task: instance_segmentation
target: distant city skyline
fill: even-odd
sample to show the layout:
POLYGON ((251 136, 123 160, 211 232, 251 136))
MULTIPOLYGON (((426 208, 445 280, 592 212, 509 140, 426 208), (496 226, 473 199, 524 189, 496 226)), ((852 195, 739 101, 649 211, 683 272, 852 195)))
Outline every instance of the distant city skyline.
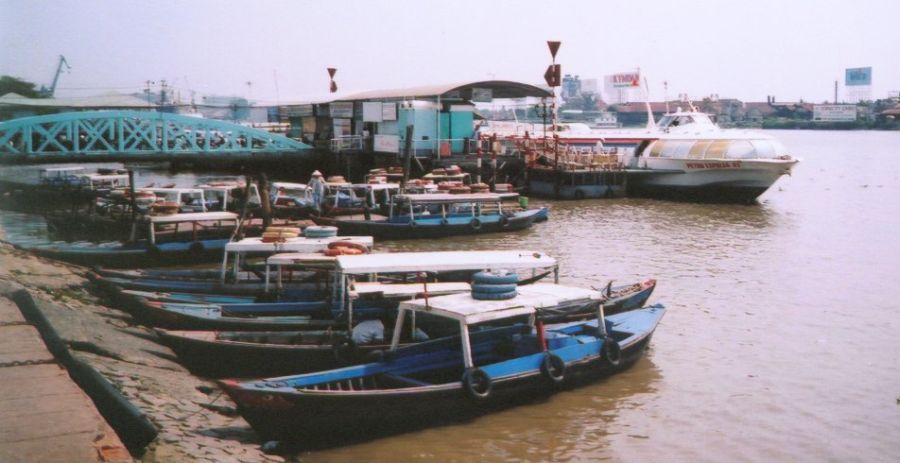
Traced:
POLYGON ((150 80, 156 92, 162 79, 187 102, 194 91, 199 95, 234 95, 269 104, 295 102, 329 96, 327 67, 338 68, 335 80, 341 93, 442 83, 500 79, 539 84, 550 59, 546 40, 563 41, 557 59, 564 73, 601 81, 605 75, 639 69, 648 81, 652 101, 684 94, 698 100, 711 94, 748 101, 765 101, 770 94, 780 101, 832 102, 837 79, 844 100, 844 69, 872 66, 872 98, 883 98, 900 88, 900 60, 895 59, 900 30, 895 24, 900 15, 900 2, 885 0, 840 1, 709 1, 612 3, 584 1, 550 3, 534 1, 460 1, 449 4, 409 1, 199 1, 109 2, 96 0, 26 1, 0 0, 0 73, 50 86, 59 55, 65 55, 72 69, 60 77, 58 96, 79 96, 114 92, 129 93, 142 91, 150 80))

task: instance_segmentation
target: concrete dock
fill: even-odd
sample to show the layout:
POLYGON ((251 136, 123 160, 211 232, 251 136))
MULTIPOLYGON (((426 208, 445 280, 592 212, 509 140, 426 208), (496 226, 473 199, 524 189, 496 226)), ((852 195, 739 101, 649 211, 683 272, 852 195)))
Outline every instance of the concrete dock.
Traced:
POLYGON ((98 411, 88 396, 73 382, 65 368, 58 364, 46 347, 37 329, 25 320, 16 304, 7 298, 0 297, 0 462, 129 462, 133 461, 125 447, 98 411))

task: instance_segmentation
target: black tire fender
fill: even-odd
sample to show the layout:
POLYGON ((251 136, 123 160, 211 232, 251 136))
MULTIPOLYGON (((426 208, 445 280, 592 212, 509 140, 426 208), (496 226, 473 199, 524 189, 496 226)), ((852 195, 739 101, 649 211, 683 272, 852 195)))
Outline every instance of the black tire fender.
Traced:
POLYGON ((468 396, 477 401, 483 401, 488 399, 491 394, 493 385, 490 376, 485 372, 478 368, 470 368, 465 372, 462 379, 463 387, 468 396))
POLYGON ((469 224, 471 229, 474 230, 480 230, 482 225, 481 221, 477 218, 473 218, 470 222, 469 224))
POLYGON ((602 357, 607 364, 614 367, 618 366, 621 362, 622 355, 621 352, 621 348, 617 342, 611 337, 605 337, 602 350, 602 357))
POLYGON ((541 374, 549 380, 551 384, 558 385, 563 383, 566 378, 566 364, 559 356, 548 352, 543 359, 541 366, 541 374))

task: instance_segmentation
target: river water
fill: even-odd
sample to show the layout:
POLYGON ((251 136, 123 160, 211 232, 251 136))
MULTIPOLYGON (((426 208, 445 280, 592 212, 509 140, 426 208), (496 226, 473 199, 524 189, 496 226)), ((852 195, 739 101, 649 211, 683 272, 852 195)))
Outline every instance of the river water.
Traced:
POLYGON ((802 160, 792 177, 784 177, 754 205, 705 205, 641 199, 594 200, 575 202, 531 202, 551 205, 551 220, 526 231, 474 238, 377 243, 381 250, 531 249, 544 251, 561 259, 563 283, 602 286, 611 278, 622 284, 654 277, 660 282, 651 302, 663 302, 669 309, 644 359, 629 370, 598 383, 557 394, 539 403, 522 406, 471 421, 303 455, 304 461, 622 461, 896 461, 900 448, 900 248, 896 235, 900 229, 900 132, 866 132, 772 131, 802 160))

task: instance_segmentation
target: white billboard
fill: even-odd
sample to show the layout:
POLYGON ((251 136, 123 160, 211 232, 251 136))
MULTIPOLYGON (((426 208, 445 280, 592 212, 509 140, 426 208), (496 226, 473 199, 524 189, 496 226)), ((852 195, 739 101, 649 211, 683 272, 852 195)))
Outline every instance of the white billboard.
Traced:
POLYGON ((376 134, 373 141, 373 148, 375 152, 396 153, 400 153, 400 138, 398 135, 376 134))
POLYGON ((822 104, 813 106, 813 121, 855 121, 857 118, 857 107, 854 105, 828 105, 822 104))
POLYGON ((642 100, 640 91, 641 79, 639 72, 635 71, 608 75, 604 77, 604 91, 607 101, 611 104, 616 104, 642 100))

